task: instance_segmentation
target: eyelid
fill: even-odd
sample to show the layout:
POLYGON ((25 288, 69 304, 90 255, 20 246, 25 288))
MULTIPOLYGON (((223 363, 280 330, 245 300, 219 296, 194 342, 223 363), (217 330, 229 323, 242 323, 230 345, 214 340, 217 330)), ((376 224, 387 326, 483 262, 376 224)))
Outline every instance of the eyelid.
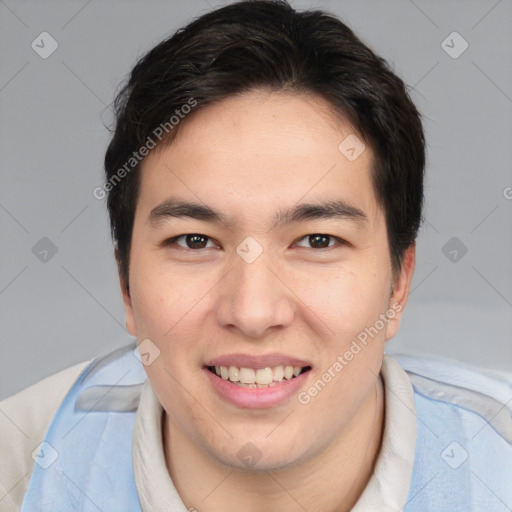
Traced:
POLYGON ((175 245, 181 249, 188 251, 198 252, 205 249, 212 248, 208 247, 201 249, 191 249, 177 244, 176 241, 181 238, 191 235, 196 235, 201 236, 208 239, 208 241, 218 245, 214 238, 204 234, 200 233, 184 233, 167 239, 163 241, 161 245, 165 247, 172 245, 175 245))
MULTIPOLYGON (((331 234, 318 232, 313 233, 307 234, 301 237, 297 238, 295 243, 311 236, 319 235, 323 236, 328 237, 338 242, 338 246, 342 246, 344 245, 346 246, 351 245, 347 241, 341 238, 331 234)), ((337 247, 335 243, 334 245, 323 248, 314 248, 308 247, 306 248, 312 249, 318 251, 330 249, 337 247)), ((303 248, 305 247, 301 246, 299 246, 303 248)))

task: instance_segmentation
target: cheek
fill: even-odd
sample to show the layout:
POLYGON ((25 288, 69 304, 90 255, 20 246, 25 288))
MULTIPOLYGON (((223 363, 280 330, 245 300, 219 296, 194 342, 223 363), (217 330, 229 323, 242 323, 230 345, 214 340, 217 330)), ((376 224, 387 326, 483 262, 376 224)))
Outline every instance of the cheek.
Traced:
POLYGON ((330 272, 329 278, 309 280, 307 285, 300 295, 306 297, 305 302, 312 312, 320 318, 328 328, 328 336, 345 342, 349 341, 365 328, 374 324, 381 313, 385 312, 387 308, 387 285, 385 279, 374 277, 380 274, 373 272, 340 271, 330 272))
MULTIPOLYGON (((137 278, 134 282, 132 297, 134 316, 137 326, 139 342, 148 337, 160 350, 159 364, 145 368, 153 382, 166 382, 166 400, 171 389, 179 389, 179 384, 172 378, 175 377, 180 382, 191 376, 191 372, 198 371, 198 362, 204 347, 195 340, 208 340, 204 319, 207 311, 211 306, 211 298, 206 294, 212 286, 205 277, 199 278, 197 274, 193 277, 175 269, 171 272, 161 268, 154 262, 147 261, 138 273, 134 272, 137 278)), ((178 396, 173 396, 174 401, 178 396)))
POLYGON ((132 290, 132 303, 136 322, 141 336, 159 339, 163 339, 171 334, 174 327, 198 301, 201 296, 201 290, 197 288, 197 282, 191 282, 184 278, 182 273, 174 269, 170 272, 157 259, 146 256, 137 257, 132 260, 133 275, 132 290))
POLYGON ((387 311, 387 283, 385 279, 376 279, 374 273, 348 272, 330 280, 328 286, 318 284, 310 290, 313 301, 311 307, 329 328, 328 334, 321 342, 321 365, 309 390, 314 398, 311 399, 312 410, 319 409, 310 417, 321 416, 334 409, 346 412, 330 428, 341 428, 343 421, 355 412, 367 395, 374 387, 376 377, 379 373, 385 344, 386 325, 379 316, 387 311))
POLYGON ((139 338, 148 338, 155 340, 162 338, 163 334, 170 328, 172 319, 169 318, 168 311, 172 309, 172 302, 171 297, 164 293, 159 287, 161 283, 154 283, 149 280, 145 280, 142 287, 140 284, 135 284, 132 289, 132 304, 134 316, 138 328, 139 338))

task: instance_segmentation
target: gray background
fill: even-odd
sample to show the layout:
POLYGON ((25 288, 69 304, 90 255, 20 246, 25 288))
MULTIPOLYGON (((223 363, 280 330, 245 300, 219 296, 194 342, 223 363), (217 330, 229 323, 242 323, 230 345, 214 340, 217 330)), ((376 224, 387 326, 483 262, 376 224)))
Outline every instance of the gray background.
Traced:
MULTIPOLYGON (((102 183, 102 164, 109 134, 102 124, 111 121, 109 107, 117 87, 141 54, 189 20, 222 3, 213 0, 163 1, 26 1, 0 0, 0 137, 1 159, 0 216, 1 249, 0 256, 0 400, 57 371, 123 345, 132 339, 124 329, 124 315, 104 202, 93 198, 92 190, 102 183), (46 30, 60 45, 52 55, 44 60, 30 46, 46 30), (58 251, 41 262, 35 254, 43 237, 50 239, 58 251)), ((425 117, 425 127, 429 145, 428 157, 425 222, 419 237, 417 267, 411 297, 399 335, 388 345, 388 351, 440 355, 483 367, 510 370, 512 366, 512 187, 512 113, 512 4, 511 0, 447 1, 293 1, 295 8, 323 7, 340 16, 370 46, 388 60, 411 88, 412 97, 425 117), (455 30, 470 46, 455 59, 445 51, 460 52, 462 39, 445 38, 455 30)))

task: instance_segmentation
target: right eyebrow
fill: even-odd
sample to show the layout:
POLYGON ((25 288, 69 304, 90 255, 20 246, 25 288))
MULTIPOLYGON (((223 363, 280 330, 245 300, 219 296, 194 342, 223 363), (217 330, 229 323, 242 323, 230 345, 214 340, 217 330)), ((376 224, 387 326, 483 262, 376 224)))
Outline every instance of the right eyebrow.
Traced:
POLYGON ((148 222, 151 226, 156 228, 168 218, 190 218, 219 224, 228 222, 228 218, 224 215, 214 210, 208 206, 198 203, 168 199, 151 210, 148 218, 148 222))

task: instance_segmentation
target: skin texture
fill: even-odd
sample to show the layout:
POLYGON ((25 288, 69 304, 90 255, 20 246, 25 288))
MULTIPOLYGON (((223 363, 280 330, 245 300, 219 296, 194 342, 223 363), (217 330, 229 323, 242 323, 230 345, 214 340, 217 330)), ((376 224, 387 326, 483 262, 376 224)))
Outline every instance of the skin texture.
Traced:
POLYGON ((352 162, 337 148, 347 135, 355 133, 351 126, 334 114, 329 104, 317 96, 253 90, 189 114, 173 144, 149 154, 143 164, 140 193, 135 214, 129 276, 130 293, 123 292, 127 328, 140 342, 148 338, 160 349, 160 356, 145 369, 154 391, 164 408, 163 434, 168 471, 186 506, 205 512, 220 510, 338 512, 350 510, 368 482, 380 449, 385 405, 380 370, 386 342, 397 332, 414 270, 414 245, 407 250, 400 274, 392 275, 384 213, 378 205, 370 177, 372 154, 369 146, 352 162), (204 365, 214 357, 235 353, 262 355, 277 352, 306 360, 313 367, 300 391, 307 390, 350 346, 354 339, 393 307, 396 314, 308 404, 300 403, 296 395, 273 407, 256 410, 235 406, 217 395, 205 373, 204 365), (278 226, 273 224, 274 213, 300 203, 341 199, 365 213, 366 223, 346 218, 315 219, 278 226), (152 209, 169 197, 206 204, 228 216, 232 222, 219 224, 188 218, 169 218, 152 228, 147 220, 152 209), (249 264, 235 250, 248 235, 255 239, 264 252, 249 264), (237 454, 249 441, 256 447, 259 459, 249 468, 237 454), (185 237, 167 246, 163 243, 172 237, 196 233, 209 237, 200 246, 188 245, 185 237), (311 243, 308 234, 331 234, 320 248, 311 243))

